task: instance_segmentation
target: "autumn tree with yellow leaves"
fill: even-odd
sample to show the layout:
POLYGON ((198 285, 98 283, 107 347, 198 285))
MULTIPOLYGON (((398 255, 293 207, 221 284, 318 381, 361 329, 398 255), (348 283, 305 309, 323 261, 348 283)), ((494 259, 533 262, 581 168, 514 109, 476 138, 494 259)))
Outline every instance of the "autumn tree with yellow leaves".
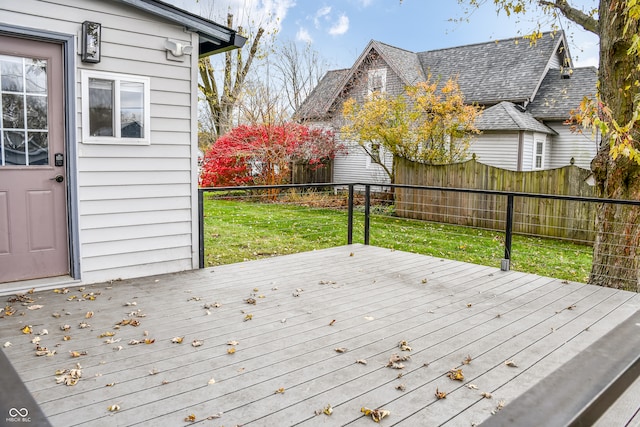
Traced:
POLYGON ((465 104, 463 95, 456 80, 450 78, 441 87, 430 77, 425 81, 405 88, 406 93, 394 96, 379 92, 373 92, 361 104, 354 98, 347 99, 343 105, 343 116, 345 124, 341 129, 344 139, 356 141, 370 158, 372 162, 379 165, 389 177, 391 183, 395 183, 394 166, 389 167, 384 160, 384 151, 394 156, 430 164, 448 164, 465 160, 473 136, 479 132, 474 124, 481 111, 479 107, 465 104))

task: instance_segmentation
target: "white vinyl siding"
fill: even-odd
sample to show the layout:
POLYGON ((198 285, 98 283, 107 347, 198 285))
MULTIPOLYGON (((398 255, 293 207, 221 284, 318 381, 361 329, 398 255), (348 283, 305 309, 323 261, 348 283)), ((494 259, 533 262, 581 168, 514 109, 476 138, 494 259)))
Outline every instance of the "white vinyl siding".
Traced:
MULTIPOLYGON (((336 156, 334 162, 333 181, 339 183, 349 183, 358 182, 387 184, 390 182, 388 176, 382 167, 376 164, 372 164, 368 156, 360 146, 356 143, 352 143, 347 145, 348 154, 336 156)), ((384 160, 387 167, 391 169, 393 162, 393 158, 389 153, 385 153, 384 160)))
POLYGON ((102 23, 101 63, 84 65, 78 55, 75 73, 77 101, 75 105, 78 141, 78 177, 70 177, 70 182, 77 183, 79 197, 81 270, 82 282, 89 283, 113 279, 152 275, 197 268, 196 157, 196 136, 195 107, 197 87, 196 60, 198 37, 178 26, 118 2, 95 0, 54 0, 50 1, 23 0, 3 2, 3 14, 0 21, 13 25, 77 35, 84 20, 102 23), (145 77, 150 80, 150 146, 83 144, 81 69, 145 77), (183 62, 167 61, 164 43, 168 37, 197 48, 192 58, 183 62))
POLYGON ((575 160, 575 165, 585 169, 590 169, 591 162, 597 153, 597 145, 599 139, 594 138, 588 129, 583 133, 573 133, 568 126, 560 122, 546 122, 547 125, 559 134, 553 136, 553 141, 548 151, 550 152, 549 161, 549 168, 556 168, 565 166, 571 164, 571 158, 575 160))
POLYGON ((470 146, 469 155, 475 154, 478 162, 488 165, 509 170, 517 170, 518 143, 519 137, 518 132, 510 132, 498 133, 486 132, 474 138, 470 146))

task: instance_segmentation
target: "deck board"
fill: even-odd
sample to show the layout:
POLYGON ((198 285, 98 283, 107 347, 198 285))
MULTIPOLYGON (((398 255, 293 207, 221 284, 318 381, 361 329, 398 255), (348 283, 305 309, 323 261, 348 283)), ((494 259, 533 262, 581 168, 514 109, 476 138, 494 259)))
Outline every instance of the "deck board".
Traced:
POLYGON ((508 404, 640 308, 638 294, 520 273, 368 246, 354 245, 217 267, 211 269, 88 286, 82 291, 72 288, 69 293, 37 292, 31 296, 43 308, 31 311, 17 303, 18 314, 0 320, 0 335, 13 345, 3 350, 53 426, 92 425, 181 425, 190 413, 209 426, 208 416, 223 412, 216 425, 282 426, 371 425, 360 413, 361 406, 388 408, 392 413, 380 425, 469 425, 487 420, 501 399, 508 404), (385 366, 400 340, 407 340, 413 349, 404 369, 396 370, 385 366), (74 367, 79 361, 84 377, 72 388, 55 383, 54 370, 74 367), (51 357, 35 357, 32 336, 20 331, 27 324, 37 331, 49 329, 40 342, 58 353, 51 357), (113 325, 140 309, 139 327, 113 325), (464 382, 450 380, 445 374, 451 368, 463 368, 464 382), (109 344, 97 335, 110 330, 120 342, 109 344), (144 340, 146 330, 154 344, 127 345, 130 339, 144 340), (332 416, 314 414, 329 404, 334 408, 332 416), (229 340, 239 341, 234 354, 227 354, 229 340), (436 400, 435 389, 448 392, 447 399, 436 400), (72 359, 69 351, 87 351, 87 355, 72 359), (97 295, 94 301, 80 299, 90 291, 97 295), (185 336, 182 345, 169 342, 175 336, 185 336), (517 362, 516 369, 503 363, 511 358, 517 362), (205 309, 204 304, 218 302, 221 307, 205 309), (195 338, 204 342, 200 348, 190 345, 195 338), (492 392, 491 400, 479 396, 482 391, 492 392), (114 403, 122 408, 116 412, 106 411, 114 403), (77 326, 84 321, 92 326, 83 330, 77 326), (469 382, 478 385, 477 390, 465 387, 469 382), (71 329, 65 332, 59 328, 66 323, 71 329), (472 363, 461 364, 469 354, 472 363), (344 353, 334 351, 341 346, 348 350, 344 353), (359 358, 367 361, 366 365, 355 363, 359 358), (93 311, 93 317, 85 319, 86 312, 93 311), (245 302, 254 297, 256 305, 245 302), (404 392, 395 388, 403 383, 404 392))

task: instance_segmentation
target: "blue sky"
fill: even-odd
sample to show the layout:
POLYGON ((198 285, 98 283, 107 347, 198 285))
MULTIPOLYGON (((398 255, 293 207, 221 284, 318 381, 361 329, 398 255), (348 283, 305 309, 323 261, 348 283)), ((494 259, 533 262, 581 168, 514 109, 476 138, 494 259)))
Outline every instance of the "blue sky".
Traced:
MULTIPOLYGON (((223 23, 227 10, 232 11, 238 21, 265 23, 278 31, 276 42, 286 40, 297 40, 300 44, 308 43, 325 58, 332 68, 349 68, 371 39, 416 52, 483 42, 521 36, 535 30, 541 14, 534 10, 526 17, 508 17, 503 13, 498 15, 491 4, 487 4, 470 16, 468 22, 452 22, 450 19, 464 17, 464 10, 456 0, 403 0, 402 4, 397 0, 166 0, 165 1, 223 23)), ((597 65, 598 59, 597 37, 566 21, 561 23, 569 39, 571 53, 578 66, 597 65)), ((593 8, 596 0, 570 0, 571 4, 593 8)), ((543 30, 550 28, 553 22, 547 19, 541 24, 543 30)))

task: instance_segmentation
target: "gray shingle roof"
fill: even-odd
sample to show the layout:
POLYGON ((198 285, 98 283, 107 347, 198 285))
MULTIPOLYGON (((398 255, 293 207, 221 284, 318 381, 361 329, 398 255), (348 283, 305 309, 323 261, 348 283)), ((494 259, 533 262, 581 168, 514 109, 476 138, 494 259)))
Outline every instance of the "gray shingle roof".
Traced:
POLYGON ((418 56, 426 72, 443 79, 458 75, 458 82, 467 103, 494 104, 501 101, 523 102, 531 99, 542 78, 551 58, 557 50, 564 37, 563 33, 544 33, 542 38, 532 46, 527 39, 515 38, 419 53, 418 56))
POLYGON ((578 108, 580 103, 585 96, 593 98, 595 96, 597 80, 597 69, 594 67, 587 67, 583 68, 575 68, 569 78, 563 78, 559 69, 550 69, 543 81, 540 88, 532 102, 527 106, 527 110, 536 118, 548 120, 567 120, 570 116, 570 111, 578 108))
POLYGON ((350 69, 343 69, 341 70, 332 70, 326 73, 315 88, 312 91, 299 108, 294 115, 299 119, 321 119, 329 109, 334 100, 334 93, 344 79, 349 73, 350 69))
POLYGON ((419 82, 426 80, 426 76, 416 53, 395 47, 377 41, 373 41, 373 46, 384 59, 388 62, 391 67, 407 85, 414 85, 419 82))
POLYGON ((476 121, 475 126, 482 131, 515 130, 531 131, 551 134, 556 134, 556 132, 540 122, 530 113, 510 102, 503 101, 483 111, 481 115, 476 121))

